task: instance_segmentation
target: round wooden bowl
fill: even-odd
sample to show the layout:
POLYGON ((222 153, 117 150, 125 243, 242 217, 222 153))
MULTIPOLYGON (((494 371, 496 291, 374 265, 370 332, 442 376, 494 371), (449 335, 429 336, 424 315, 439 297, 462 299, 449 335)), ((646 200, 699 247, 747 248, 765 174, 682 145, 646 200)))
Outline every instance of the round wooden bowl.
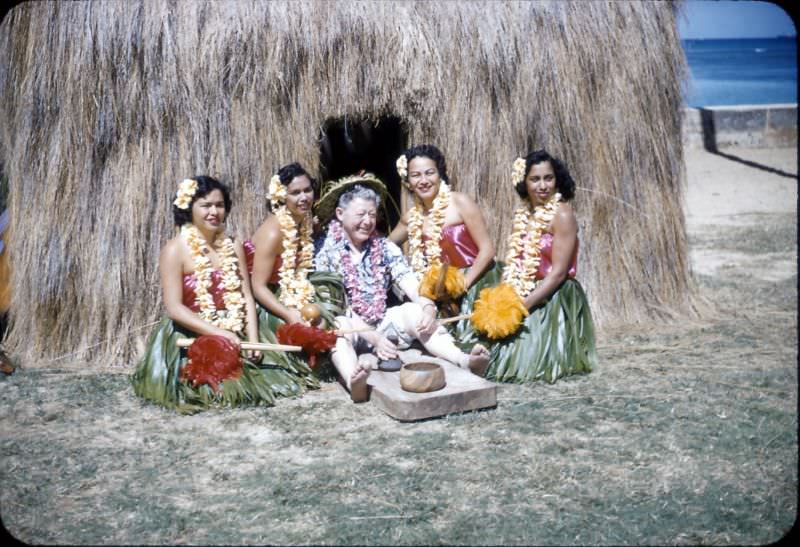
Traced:
POLYGON ((399 377, 401 388, 407 391, 419 393, 430 392, 442 389, 445 385, 445 378, 444 371, 440 365, 430 362, 416 362, 403 365, 400 371, 399 377))

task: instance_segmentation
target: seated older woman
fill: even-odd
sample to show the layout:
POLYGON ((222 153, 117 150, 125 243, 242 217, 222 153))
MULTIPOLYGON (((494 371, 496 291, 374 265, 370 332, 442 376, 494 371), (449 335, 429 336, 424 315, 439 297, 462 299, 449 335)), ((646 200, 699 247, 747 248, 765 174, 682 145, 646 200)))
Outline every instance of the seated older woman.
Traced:
POLYGON ((343 179, 332 184, 325 190, 317 205, 317 214, 323 224, 328 223, 326 234, 315 257, 315 266, 318 271, 331 271, 343 275, 349 305, 343 316, 337 317, 339 329, 361 331, 340 337, 332 354, 332 361, 355 402, 367 400, 369 395, 367 381, 371 368, 368 361, 358 356, 372 353, 385 360, 396 358, 398 349, 408 348, 414 340, 419 340, 429 353, 482 375, 488 362, 488 350, 478 343, 468 353, 461 352, 445 329, 436 322, 436 306, 432 301, 419 295, 418 282, 399 248, 385 237, 379 236, 375 230, 381 198, 379 194, 387 194, 382 182, 369 173, 343 179), (393 284, 410 301, 387 309, 387 293, 393 284))

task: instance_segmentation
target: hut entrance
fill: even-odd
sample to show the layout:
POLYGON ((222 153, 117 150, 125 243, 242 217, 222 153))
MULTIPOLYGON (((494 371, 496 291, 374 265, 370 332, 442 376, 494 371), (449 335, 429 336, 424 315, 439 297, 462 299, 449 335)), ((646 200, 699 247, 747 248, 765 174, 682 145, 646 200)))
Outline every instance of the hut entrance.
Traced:
MULTIPOLYGON (((388 116, 380 118, 376 121, 346 117, 330 120, 324 126, 320 140, 320 171, 323 181, 332 180, 358 173, 363 170, 373 173, 385 183, 392 197, 398 206, 402 206, 400 178, 396 171, 395 164, 397 158, 406 147, 408 135, 400 118, 388 116)), ((384 231, 398 222, 398 214, 390 204, 388 221, 389 227, 379 226, 384 231)))

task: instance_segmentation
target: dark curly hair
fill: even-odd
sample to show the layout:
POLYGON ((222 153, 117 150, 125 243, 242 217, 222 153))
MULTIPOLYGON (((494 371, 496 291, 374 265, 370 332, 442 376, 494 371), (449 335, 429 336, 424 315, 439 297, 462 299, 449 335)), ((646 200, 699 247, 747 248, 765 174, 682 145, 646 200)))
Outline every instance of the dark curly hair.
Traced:
POLYGON ((226 215, 230 212, 232 205, 230 195, 230 191, 227 185, 210 176, 199 175, 192 178, 197 182, 197 188, 187 209, 181 209, 173 204, 172 209, 175 225, 179 227, 192 222, 192 207, 196 200, 206 196, 214 190, 220 190, 223 196, 226 215))
POLYGON ((445 158, 442 152, 436 147, 432 145, 425 144, 412 147, 404 151, 405 156, 408 164, 410 164, 412 159, 416 157, 427 157, 435 162, 440 178, 449 183, 449 178, 447 174, 447 168, 445 158))
MULTIPOLYGON (((553 169, 556 179, 556 189, 561 195, 563 201, 569 201, 574 197, 575 189, 575 183, 566 166, 562 161, 552 156, 546 150, 543 149, 530 152, 525 158, 525 178, 527 178, 532 166, 544 162, 549 162, 553 169)), ((523 200, 528 199, 527 187, 524 179, 515 186, 516 191, 523 200)))
POLYGON ((310 180, 315 200, 318 194, 317 189, 317 182, 298 162, 294 162, 280 167, 277 173, 281 183, 285 186, 289 186, 294 178, 305 175, 310 180))

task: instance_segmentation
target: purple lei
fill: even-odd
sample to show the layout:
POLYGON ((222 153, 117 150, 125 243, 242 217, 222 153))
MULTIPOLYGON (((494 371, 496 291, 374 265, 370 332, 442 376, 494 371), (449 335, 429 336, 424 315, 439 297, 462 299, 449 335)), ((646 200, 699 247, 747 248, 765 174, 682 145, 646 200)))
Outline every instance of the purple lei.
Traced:
POLYGON ((356 268, 352 261, 351 255, 345 246, 346 236, 339 221, 334 219, 330 224, 329 230, 336 243, 341 245, 340 255, 345 286, 351 303, 352 309, 370 324, 378 323, 384 317, 386 306, 386 287, 384 281, 385 270, 382 264, 382 250, 377 238, 371 237, 366 242, 368 249, 368 259, 370 263, 372 276, 377 285, 374 297, 371 301, 367 300, 361 289, 356 268))

